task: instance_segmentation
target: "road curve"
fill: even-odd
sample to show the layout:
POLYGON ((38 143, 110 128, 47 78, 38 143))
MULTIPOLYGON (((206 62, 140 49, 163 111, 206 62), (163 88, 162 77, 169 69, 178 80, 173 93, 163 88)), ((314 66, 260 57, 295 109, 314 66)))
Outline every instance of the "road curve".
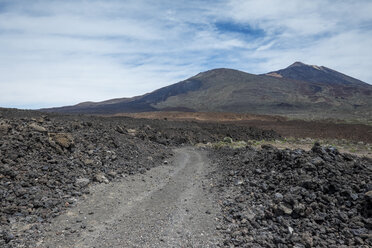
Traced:
POLYGON ((102 184, 92 187, 91 194, 66 213, 56 218, 52 223, 44 239, 39 242, 40 247, 95 247, 99 248, 110 247, 216 247, 220 240, 216 227, 220 210, 211 190, 213 182, 207 175, 214 170, 204 152, 189 147, 175 149, 175 156, 170 165, 163 165, 152 169, 144 174, 128 176, 120 182, 116 182, 106 185, 102 184))

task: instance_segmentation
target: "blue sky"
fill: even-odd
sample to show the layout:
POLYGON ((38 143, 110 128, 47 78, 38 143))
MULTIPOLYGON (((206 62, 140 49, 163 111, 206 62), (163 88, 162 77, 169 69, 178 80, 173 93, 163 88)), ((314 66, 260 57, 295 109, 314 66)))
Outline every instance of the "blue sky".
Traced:
POLYGON ((344 1, 318 0, 309 1, 291 0, 284 1, 276 0, 174 1, 168 0, 36 0, 0 0, 0 107, 34 108, 69 105, 84 101, 99 101, 113 98, 139 95, 190 77, 202 71, 219 67, 232 68, 258 74, 284 68, 296 61, 326 66, 372 84, 372 0, 344 1))

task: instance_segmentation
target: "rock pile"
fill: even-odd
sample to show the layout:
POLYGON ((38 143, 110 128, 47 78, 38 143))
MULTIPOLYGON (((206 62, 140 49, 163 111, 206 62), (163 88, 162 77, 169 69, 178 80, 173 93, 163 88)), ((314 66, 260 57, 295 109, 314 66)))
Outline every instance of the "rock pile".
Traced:
POLYGON ((13 247, 22 243, 31 243, 42 231, 43 223, 58 215, 65 209, 74 205, 80 195, 89 194, 88 186, 94 182, 107 183, 124 174, 131 174, 144 171, 162 163, 164 159, 170 155, 170 149, 160 144, 140 139, 127 134, 121 134, 106 123, 102 123, 95 121, 69 121, 45 118, 18 118, 0 119, 0 247, 13 247))
POLYGON ((261 150, 255 150, 251 147, 235 150, 224 148, 213 153, 216 162, 221 170, 222 178, 218 186, 221 197, 221 204, 224 214, 224 225, 220 227, 225 236, 224 246, 251 247, 372 247, 372 161, 347 154, 340 154, 334 147, 325 147, 315 144, 311 151, 307 152, 303 150, 279 150, 271 146, 263 146, 261 150))
POLYGON ((80 196, 89 193, 89 185, 96 183, 106 183, 125 174, 144 173, 148 168, 168 163, 166 158, 172 156, 170 146, 220 140, 227 136, 231 137, 235 140, 244 139, 271 139, 279 137, 275 132, 231 125, 207 124, 192 122, 178 122, 145 120, 126 118, 108 118, 89 116, 67 116, 55 114, 45 115, 39 112, 4 109, 0 109, 0 247, 13 247, 33 243, 43 232, 44 224, 67 208, 73 206, 80 196))
POLYGON ((222 140, 228 136, 234 140, 271 140, 280 138, 280 135, 271 130, 264 130, 252 127, 229 124, 190 122, 171 121, 157 120, 135 119, 129 119, 129 117, 125 123, 125 128, 118 122, 117 130, 120 132, 124 132, 143 139, 169 146, 178 146, 184 144, 192 144, 212 142, 217 142, 222 140))

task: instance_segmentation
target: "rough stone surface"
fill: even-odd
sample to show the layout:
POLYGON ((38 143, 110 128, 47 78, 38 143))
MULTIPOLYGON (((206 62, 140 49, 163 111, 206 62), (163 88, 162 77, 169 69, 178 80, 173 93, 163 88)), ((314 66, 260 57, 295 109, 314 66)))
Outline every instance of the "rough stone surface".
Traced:
POLYGON ((169 163, 149 170, 144 174, 130 175, 119 181, 108 184, 101 184, 91 187, 91 194, 66 213, 52 220, 50 227, 39 247, 61 248, 70 247, 76 248, 91 247, 107 248, 118 247, 142 247, 153 248, 196 247, 211 248, 218 247, 221 235, 216 228, 221 212, 215 201, 215 193, 213 189, 214 178, 209 177, 216 167, 211 166, 205 152, 191 147, 182 147, 174 150, 175 155, 169 163))
POLYGON ((11 129, 11 125, 10 125, 6 123, 0 123, 0 134, 7 134, 10 129, 11 129))
POLYGON ((220 190, 220 200, 224 215, 224 224, 220 227, 225 236, 223 247, 372 247, 372 160, 365 158, 360 158, 347 154, 341 154, 335 148, 322 146, 315 144, 312 150, 308 152, 301 150, 279 150, 270 146, 263 146, 261 151, 249 147, 238 149, 221 148, 210 153, 216 165, 221 169, 222 178, 218 186, 220 190), (247 183, 239 185, 235 183, 238 179, 247 183))
POLYGON ((138 173, 140 168, 151 168, 160 164, 172 152, 162 144, 119 133, 110 127, 115 124, 109 121, 101 123, 93 118, 87 119, 81 119, 74 117, 63 118, 58 116, 50 117, 46 116, 41 119, 37 116, 19 115, 11 112, 4 114, 0 121, 0 189, 0 247, 22 247, 26 245, 30 247, 37 247, 33 243, 44 233, 45 225, 48 221, 74 205, 81 196, 89 194, 88 186, 92 183, 103 182, 108 182, 108 176, 97 177, 97 175, 109 175, 110 180, 114 180, 117 175, 138 173), (152 157, 152 161, 147 160, 148 155, 152 157))
POLYGON ((261 139, 271 139, 279 137, 275 132, 240 126, 216 124, 204 124, 192 122, 187 123, 164 121, 156 121, 125 118, 110 118, 82 116, 73 116, 53 114, 45 114, 33 111, 23 111, 0 108, 0 247, 38 247, 35 243, 45 232, 45 227, 48 222, 76 204, 81 197, 89 196, 90 190, 88 186, 104 182, 119 180, 123 176, 144 173, 151 168, 161 165, 173 155, 170 147, 179 145, 212 142, 221 140, 225 137, 230 137, 234 140, 261 139), (124 130, 137 130, 129 133, 124 130))
POLYGON ((82 187, 86 187, 90 182, 90 179, 86 178, 77 178, 75 184, 76 186, 82 188, 82 187))
POLYGON ((95 175, 94 179, 96 182, 103 183, 109 183, 109 181, 103 173, 97 173, 99 174, 95 175))
POLYGON ((29 127, 38 132, 46 133, 47 131, 48 130, 44 127, 34 123, 31 123, 29 126, 29 127))
POLYGON ((49 135, 54 142, 64 148, 69 148, 73 146, 74 145, 74 141, 72 135, 68 133, 49 133, 49 135))

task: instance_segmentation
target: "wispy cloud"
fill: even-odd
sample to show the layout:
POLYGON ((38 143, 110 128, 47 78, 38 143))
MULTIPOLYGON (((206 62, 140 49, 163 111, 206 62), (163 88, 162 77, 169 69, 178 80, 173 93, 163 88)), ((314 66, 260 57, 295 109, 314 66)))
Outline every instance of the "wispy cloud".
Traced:
POLYGON ((324 65, 372 83, 372 59, 372 17, 372 3, 368 1, 297 1, 259 0, 201 1, 192 0, 187 2, 164 0, 155 1, 137 0, 120 1, 38 0, 33 1, 19 0, 0 0, 0 106, 34 108, 71 104, 88 100, 98 101, 111 98, 139 95, 189 77, 201 71, 218 67, 229 67, 253 73, 261 73, 282 68, 298 60, 308 63, 324 65))
POLYGON ((368 44, 372 42, 372 2, 367 0, 355 1, 339 1, 321 0, 307 1, 291 0, 287 1, 271 0, 254 1, 250 0, 230 0, 228 12, 221 12, 226 18, 264 31, 264 41, 258 44, 254 52, 249 51, 245 53, 247 60, 255 58, 262 59, 262 63, 252 70, 264 71, 282 68, 296 60, 300 60, 306 63, 324 65, 335 69, 366 81, 372 84, 372 76, 369 69, 372 65, 372 61, 368 59, 372 56, 372 48, 368 44))

